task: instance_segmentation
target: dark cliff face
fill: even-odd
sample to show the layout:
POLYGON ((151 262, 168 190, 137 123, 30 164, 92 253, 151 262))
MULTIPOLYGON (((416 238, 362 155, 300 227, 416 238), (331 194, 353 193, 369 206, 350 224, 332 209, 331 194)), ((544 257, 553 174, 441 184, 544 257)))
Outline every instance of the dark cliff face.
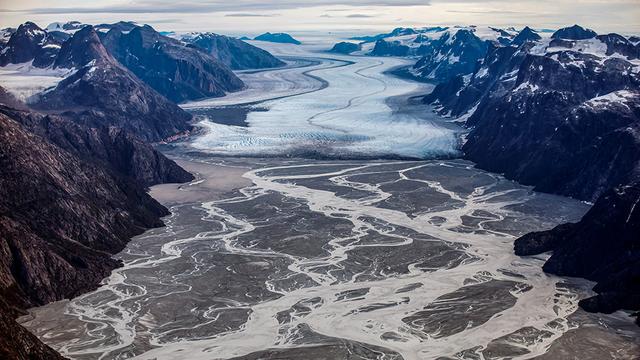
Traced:
POLYGON ((230 68, 235 70, 271 68, 285 66, 284 62, 278 59, 266 51, 237 39, 221 35, 210 33, 201 33, 194 37, 183 38, 182 40, 212 56, 230 68))
POLYGON ((192 180, 193 176, 147 144, 124 130, 113 126, 91 127, 82 126, 63 116, 57 115, 43 115, 28 111, 22 111, 0 105, 0 112, 18 121, 31 132, 45 138, 59 147, 89 162, 98 163, 116 173, 133 179, 136 183, 145 187, 163 183, 180 183, 192 180))
POLYGON ((4 289, 13 288, 18 298, 30 305, 40 304, 76 295, 94 287, 118 264, 109 255, 121 250, 131 236, 141 233, 144 229, 162 225, 159 217, 168 214, 167 210, 146 194, 143 187, 128 178, 97 165, 92 164, 27 131, 21 124, 5 115, 0 114, 2 148, 0 158, 3 175, 0 179, 1 186, 0 207, 4 239, 2 253, 10 257, 3 257, 2 281, 4 289))
POLYGON ((118 29, 114 28, 104 35, 102 41, 110 53, 122 64, 147 84, 158 92, 174 102, 179 102, 208 97, 224 96, 226 92, 241 90, 245 84, 225 65, 211 56, 192 47, 188 47, 180 41, 163 36, 150 27, 146 25, 141 27, 136 27, 127 33, 123 33, 118 29))
POLYGON ((52 64, 56 57, 60 47, 61 41, 50 35, 35 24, 31 22, 26 22, 18 27, 11 35, 0 56, 0 66, 4 66, 11 63, 16 64, 32 61, 33 66, 43 68, 52 64))
POLYGON ((77 71, 63 80, 54 88, 40 95, 32 105, 36 109, 56 112, 67 111, 66 115, 81 124, 92 126, 117 126, 147 141, 158 141, 177 133, 189 130, 190 115, 152 89, 114 59, 104 47, 93 28, 87 26, 74 34, 72 38, 63 44, 54 66, 75 68, 77 71))
POLYGON ((530 233, 516 240, 515 245, 516 255, 531 255, 553 250, 553 254, 544 266, 544 270, 551 273, 567 276, 582 277, 598 282, 594 289, 599 295, 582 301, 581 305, 589 311, 612 312, 620 308, 636 310, 640 310, 640 180, 608 191, 601 197, 579 223, 561 225, 549 231, 530 233))
POLYGON ((484 99, 466 123, 473 128, 463 149, 467 157, 483 168, 503 173, 507 176, 546 192, 552 192, 592 201, 609 188, 628 182, 640 157, 640 150, 637 144, 637 130, 640 126, 640 82, 630 63, 618 58, 601 59, 592 55, 573 52, 559 52, 548 56, 528 55, 524 58, 512 89, 502 94, 498 93, 484 99))

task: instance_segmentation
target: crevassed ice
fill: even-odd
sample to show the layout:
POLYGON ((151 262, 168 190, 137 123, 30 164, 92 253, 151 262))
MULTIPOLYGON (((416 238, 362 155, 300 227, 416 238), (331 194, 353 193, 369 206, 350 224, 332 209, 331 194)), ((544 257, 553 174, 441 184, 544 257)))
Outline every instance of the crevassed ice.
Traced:
MULTIPOLYGON (((406 60, 390 58, 356 57, 346 57, 356 63, 347 66, 318 69, 312 74, 328 81, 328 87, 315 92, 271 101, 261 104, 270 111, 249 113, 247 120, 249 127, 239 127, 216 124, 214 119, 205 119, 200 124, 207 130, 206 134, 196 139, 192 145, 201 150, 222 155, 257 156, 299 156, 311 153, 315 156, 340 157, 395 157, 430 158, 457 155, 458 139, 457 130, 450 126, 444 126, 435 119, 425 119, 424 113, 395 113, 387 103, 390 97, 416 92, 423 85, 382 74, 394 66, 404 64, 406 60)), ((295 81, 309 81, 298 77, 295 81)))

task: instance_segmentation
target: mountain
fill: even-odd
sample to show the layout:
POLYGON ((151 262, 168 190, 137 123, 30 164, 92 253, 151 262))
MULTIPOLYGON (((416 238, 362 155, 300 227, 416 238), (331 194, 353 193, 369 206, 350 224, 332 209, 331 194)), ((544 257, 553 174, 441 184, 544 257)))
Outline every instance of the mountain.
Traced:
POLYGON ((597 33, 590 29, 585 29, 578 25, 573 25, 573 26, 560 29, 555 32, 551 37, 553 39, 579 40, 583 40, 590 39, 596 37, 597 33))
POLYGON ((521 30, 513 39, 510 43, 510 45, 514 45, 518 46, 523 44, 527 42, 537 42, 543 38, 534 30, 527 26, 521 30))
POLYGON ((400 56, 400 57, 409 55, 410 47, 406 45, 404 45, 399 41, 386 41, 382 39, 377 40, 373 49, 369 55, 376 56, 400 56))
POLYGON ((452 76, 449 80, 439 83, 432 92, 424 97, 424 103, 433 104, 435 110, 442 115, 466 120, 474 111, 480 100, 490 95, 502 93, 513 86, 518 71, 524 58, 535 43, 525 43, 519 46, 510 46, 490 45, 486 55, 480 62, 472 74, 452 76))
POLYGON ((345 54, 350 54, 354 52, 362 50, 361 49, 361 45, 359 44, 348 42, 339 42, 334 45, 329 51, 334 53, 345 54))
MULTIPOLYGON (((138 184, 144 187, 162 183, 180 183, 192 180, 193 176, 181 168, 174 162, 168 159, 149 145, 121 128, 110 126, 89 127, 78 124, 71 118, 61 115, 45 115, 24 109, 20 109, 0 104, 0 113, 18 121, 32 133, 38 135, 64 150, 80 158, 92 163, 96 163, 114 172, 134 180, 138 184)), ((0 100, 6 104, 5 98, 0 100)))
MULTIPOLYGON (((459 75, 463 76, 473 73, 479 61, 483 59, 490 47, 508 45, 515 39, 517 32, 511 28, 506 30, 492 27, 481 27, 473 26, 463 27, 458 26, 454 27, 398 28, 389 33, 372 36, 352 38, 362 40, 361 46, 364 51, 374 56, 421 57, 408 72, 414 77, 436 83, 442 83, 459 75)), ((518 42, 523 40, 518 38, 518 42)))
MULTIPOLYGON (((467 157, 483 168, 502 173, 527 185, 534 185, 536 190, 557 193, 585 200, 593 201, 606 190, 618 185, 627 183, 635 176, 635 168, 640 157, 637 132, 640 127, 640 79, 637 66, 623 57, 576 51, 572 49, 558 51, 551 47, 551 52, 539 55, 530 53, 524 56, 514 79, 503 79, 494 89, 502 87, 502 91, 493 91, 481 101, 466 123, 473 128, 463 149, 467 157)), ((588 41, 590 47, 600 40, 588 41)))
MULTIPOLYGON (((530 233, 516 240, 515 249, 517 255, 533 255, 548 251, 554 252, 544 266, 544 271, 564 276, 581 277, 598 282, 594 289, 598 295, 581 301, 580 305, 590 311, 610 313, 619 309, 640 310, 640 238, 640 205, 640 180, 630 184, 614 188, 606 192, 594 205, 579 223, 561 225, 549 231, 530 233)), ((637 322, 640 326, 640 316, 637 322)))
POLYGON ((212 56, 227 66, 234 70, 257 69, 272 68, 284 66, 284 62, 278 59, 266 51, 240 40, 222 35, 211 33, 199 33, 192 36, 184 36, 181 40, 199 49, 212 56))
MULTIPOLYGON (((141 26, 132 22, 119 22, 112 24, 101 24, 94 27, 77 22, 59 23, 51 23, 45 31, 33 23, 27 22, 11 33, 0 53, 0 66, 30 62, 32 67, 46 69, 53 64, 53 68, 73 68, 88 63, 80 59, 88 59, 95 55, 86 55, 76 51, 77 58, 70 59, 69 54, 57 55, 65 43, 70 42, 79 47, 85 46, 72 38, 79 33, 86 35, 86 28, 92 28, 115 61, 129 70, 137 77, 162 95, 175 102, 210 97, 222 96, 229 92, 240 90, 245 86, 229 67, 208 54, 182 42, 162 35, 149 26, 141 26)), ((262 66, 283 64, 267 53, 247 44, 239 48, 235 55, 240 65, 250 61, 262 66)), ((66 46, 66 52, 73 50, 66 46)))
POLYGON ((6 44, 0 53, 0 66, 5 66, 11 63, 15 64, 33 61, 33 66, 43 68, 51 65, 55 59, 62 43, 57 39, 41 29, 35 24, 31 22, 26 22, 18 27, 10 36, 6 44))
POLYGON ((192 47, 187 46, 181 41, 161 35, 149 26, 134 26, 129 32, 124 32, 117 28, 112 28, 102 37, 102 41, 110 54, 139 78, 161 94, 175 102, 179 102, 202 98, 223 96, 227 93, 242 89, 244 85, 240 79, 225 65, 213 57, 192 47))
POLYGON ((449 29, 445 27, 432 27, 419 29, 399 27, 388 33, 384 33, 371 36, 364 36, 352 37, 348 40, 354 40, 361 41, 364 43, 374 43, 381 39, 403 36, 408 35, 414 35, 423 33, 428 32, 441 32, 449 29))
POLYGON ((268 32, 258 36, 254 38, 254 40, 270 42, 279 43, 283 43, 299 45, 302 43, 295 39, 290 35, 285 33, 272 33, 268 32))
POLYGON ((51 43, 52 35, 29 22, 20 26, 11 36, 3 54, 3 61, 11 63, 26 63, 24 72, 32 73, 40 77, 25 76, 20 88, 34 87, 35 94, 28 97, 29 106, 42 111, 57 112, 70 112, 69 117, 73 116, 78 123, 98 125, 111 125, 120 127, 146 140, 157 141, 190 129, 190 115, 152 89, 134 74, 124 67, 106 50, 94 28, 90 26, 84 26, 59 45, 51 43), (47 87, 34 82, 33 79, 46 82, 56 79, 46 91, 38 91, 47 87), (45 57, 41 54, 51 54, 45 57))
POLYGON ((429 51, 414 66, 413 72, 418 74, 423 78, 434 81, 443 81, 457 75, 467 74, 472 73, 475 69, 478 61, 484 57, 488 49, 488 43, 477 36, 474 31, 467 29, 460 29, 454 33, 446 32, 439 38, 429 44, 429 51))
POLYGON ((158 141, 177 133, 189 130, 191 116, 152 89, 127 69, 118 63, 104 47, 94 29, 88 26, 78 31, 67 41, 62 46, 53 66, 55 68, 73 68, 77 70, 59 82, 55 87, 40 94, 30 105, 36 109, 48 111, 70 111, 69 116, 75 118, 77 123, 97 125, 110 125, 122 128, 148 141, 158 141))
POLYGON ((640 178, 640 64, 637 60, 639 47, 619 34, 598 35, 576 26, 560 30, 549 39, 531 38, 529 30, 524 42, 513 42, 505 47, 494 43, 472 75, 454 77, 438 85, 424 100, 434 105, 438 112, 455 118, 471 130, 463 147, 464 155, 483 169, 497 172, 539 190, 596 202, 590 212, 578 223, 561 225, 553 230, 525 235, 515 243, 517 254, 528 255, 553 250, 554 254, 544 267, 545 271, 563 275, 586 277, 599 283, 594 289, 601 295, 580 304, 587 310, 609 312, 621 308, 636 309, 638 303, 639 243, 635 205, 638 200, 638 182, 640 178))
POLYGON ((99 34, 105 34, 109 32, 109 31, 113 29, 117 30, 121 32, 129 32, 136 28, 142 26, 136 22, 130 21, 120 21, 115 23, 104 23, 93 26, 99 34))

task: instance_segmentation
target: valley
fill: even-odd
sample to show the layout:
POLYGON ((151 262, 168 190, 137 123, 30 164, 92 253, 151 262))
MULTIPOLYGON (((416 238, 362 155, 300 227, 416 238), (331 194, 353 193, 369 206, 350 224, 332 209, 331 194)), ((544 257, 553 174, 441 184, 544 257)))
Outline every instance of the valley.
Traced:
POLYGON ((542 266, 549 254, 521 257, 514 255, 513 240, 524 234, 579 220, 591 206, 575 199, 536 192, 494 173, 477 169, 472 162, 457 159, 465 130, 413 98, 430 91, 433 86, 388 75, 389 70, 409 63, 405 59, 324 54, 325 45, 259 44, 288 63, 285 68, 236 72, 247 88, 226 96, 183 103, 181 107, 195 114, 199 130, 182 141, 161 146, 159 150, 196 175, 196 180, 180 185, 163 184, 152 187, 151 194, 172 212, 163 219, 166 226, 137 235, 116 258, 124 262, 96 291, 34 309, 19 322, 64 356, 76 359, 252 359, 273 358, 438 359, 557 358, 569 352, 577 358, 630 358, 639 353, 640 333, 627 313, 589 314, 578 308, 578 300, 592 295, 593 282, 543 273, 542 266), (241 119, 232 124, 220 117, 224 116, 241 119))

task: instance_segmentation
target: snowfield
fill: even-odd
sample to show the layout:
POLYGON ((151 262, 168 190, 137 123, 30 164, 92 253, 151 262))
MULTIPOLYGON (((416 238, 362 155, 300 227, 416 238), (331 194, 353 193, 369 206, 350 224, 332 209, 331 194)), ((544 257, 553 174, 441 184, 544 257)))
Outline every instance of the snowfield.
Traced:
POLYGON ((32 66, 32 61, 24 63, 18 64, 9 64, 0 68, 0 85, 19 100, 28 103, 35 96, 39 93, 49 88, 54 87, 62 80, 66 77, 72 75, 76 69, 66 69, 60 68, 56 69, 46 68, 43 69, 32 66))

